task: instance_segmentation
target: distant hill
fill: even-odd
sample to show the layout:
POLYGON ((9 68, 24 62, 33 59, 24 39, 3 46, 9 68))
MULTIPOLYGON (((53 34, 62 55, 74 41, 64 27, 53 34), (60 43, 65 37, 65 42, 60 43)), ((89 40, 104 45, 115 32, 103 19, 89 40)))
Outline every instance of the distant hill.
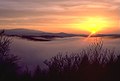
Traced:
POLYGON ((53 33, 45 32, 37 30, 23 29, 6 29, 4 34, 10 36, 32 36, 36 37, 34 36, 47 37, 66 37, 79 36, 75 34, 70 34, 62 32, 58 33, 53 33))
POLYGON ((91 36, 94 37, 102 37, 115 38, 120 38, 120 34, 98 34, 96 35, 91 36))
POLYGON ((21 35, 34 36, 38 36, 43 34, 47 32, 38 31, 36 30, 24 29, 7 29, 6 31, 5 29, 5 34, 8 35, 13 35, 17 36, 15 35, 21 36, 21 35))
MULTIPOLYGON (((71 37, 78 36, 83 37, 87 37, 90 35, 80 34, 70 34, 62 32, 58 33, 53 33, 47 32, 36 30, 24 29, 21 28, 17 29, 6 29, 4 34, 10 36, 16 36, 29 39, 33 39, 33 37, 40 37, 48 39, 54 38, 59 37, 57 38, 71 37)), ((120 34, 97 34, 90 37, 105 37, 116 38, 120 38, 120 34)))

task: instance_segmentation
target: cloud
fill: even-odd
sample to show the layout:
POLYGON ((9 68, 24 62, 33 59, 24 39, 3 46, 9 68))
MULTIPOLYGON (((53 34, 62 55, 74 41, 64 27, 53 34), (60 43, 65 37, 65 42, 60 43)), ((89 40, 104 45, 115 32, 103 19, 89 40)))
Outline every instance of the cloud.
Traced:
POLYGON ((120 0, 0 0, 0 23, 3 24, 7 24, 14 23, 19 24, 36 23, 40 24, 45 23, 58 23, 58 24, 74 22, 78 19, 76 18, 80 18, 80 16, 91 14, 95 15, 96 14, 103 14, 99 12, 101 12, 106 10, 108 14, 108 10, 109 11, 113 13, 117 13, 120 12, 120 0), (94 13, 92 12, 97 11, 94 13))

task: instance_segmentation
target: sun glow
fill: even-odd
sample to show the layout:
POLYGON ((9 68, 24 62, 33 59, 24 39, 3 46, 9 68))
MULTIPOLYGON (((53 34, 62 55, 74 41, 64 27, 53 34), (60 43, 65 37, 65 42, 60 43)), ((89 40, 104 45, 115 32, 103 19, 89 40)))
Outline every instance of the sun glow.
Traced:
POLYGON ((96 17, 89 17, 84 20, 86 21, 84 21, 80 24, 82 28, 83 27, 87 27, 82 29, 84 29, 88 31, 89 32, 93 33, 93 34, 97 33, 97 32, 102 30, 106 28, 106 26, 107 28, 109 24, 108 20, 104 19, 106 18, 96 17))
POLYGON ((103 17, 86 17, 80 22, 78 22, 80 23, 75 26, 81 30, 89 32, 91 35, 98 33, 100 31, 105 30, 109 27, 111 27, 111 24, 110 19, 103 17))

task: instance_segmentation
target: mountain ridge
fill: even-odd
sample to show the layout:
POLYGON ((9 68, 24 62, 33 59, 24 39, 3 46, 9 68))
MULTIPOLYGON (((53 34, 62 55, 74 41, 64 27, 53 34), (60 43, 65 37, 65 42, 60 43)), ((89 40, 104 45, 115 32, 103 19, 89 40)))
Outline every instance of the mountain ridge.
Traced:
POLYGON ((4 32, 5 35, 14 36, 60 36, 64 37, 64 36, 66 37, 69 36, 67 37, 71 36, 75 36, 78 34, 70 34, 62 32, 56 33, 45 32, 43 31, 35 30, 29 29, 20 28, 16 29, 4 29, 6 30, 2 29, 6 32, 4 32))
MULTIPOLYGON (((56 37, 68 37, 77 36, 86 37, 90 35, 84 34, 71 34, 62 32, 56 33, 46 32, 38 30, 26 29, 22 28, 18 28, 16 29, 1 29, 0 31, 5 30, 4 34, 6 35, 13 36, 40 36, 45 37, 43 36, 56 37)), ((90 37, 109 37, 107 36, 112 37, 120 37, 120 34, 97 34, 90 37)))

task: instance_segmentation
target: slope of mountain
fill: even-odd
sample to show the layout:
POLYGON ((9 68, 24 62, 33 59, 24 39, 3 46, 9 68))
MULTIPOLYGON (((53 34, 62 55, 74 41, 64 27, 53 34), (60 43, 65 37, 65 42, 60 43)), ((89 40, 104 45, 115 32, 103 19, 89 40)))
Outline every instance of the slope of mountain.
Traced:
POLYGON ((38 31, 36 30, 24 29, 7 29, 6 31, 5 29, 5 34, 8 35, 12 35, 19 36, 23 35, 28 36, 38 36, 43 34, 47 32, 38 31))
POLYGON ((69 34, 61 32, 62 33, 52 33, 40 31, 36 30, 24 29, 9 29, 5 30, 5 34, 4 32, 5 35, 14 36, 29 36, 33 37, 37 36, 44 37, 67 37, 78 36, 75 34, 69 34))
MULTIPOLYGON (((8 36, 14 36, 29 40, 36 41, 50 41, 54 39, 54 38, 58 38, 71 37, 78 36, 83 37, 87 37, 90 35, 80 34, 70 34, 62 32, 58 33, 52 33, 35 30, 25 29, 8 29, 6 30, 5 30, 4 34, 8 36)), ((103 37, 116 38, 120 38, 120 34, 97 34, 90 37, 103 37)))
MULTIPOLYGON (((20 28, 22 29, 18 28, 20 29, 6 29, 4 33, 5 35, 14 36, 23 36, 36 37, 42 37, 46 38, 59 37, 70 37, 77 36, 86 37, 89 35, 81 34, 70 34, 62 32, 58 33, 53 33, 45 32, 37 30, 24 29, 20 28)), ((120 34, 95 34, 97 35, 90 36, 93 37, 120 37, 120 34)))

